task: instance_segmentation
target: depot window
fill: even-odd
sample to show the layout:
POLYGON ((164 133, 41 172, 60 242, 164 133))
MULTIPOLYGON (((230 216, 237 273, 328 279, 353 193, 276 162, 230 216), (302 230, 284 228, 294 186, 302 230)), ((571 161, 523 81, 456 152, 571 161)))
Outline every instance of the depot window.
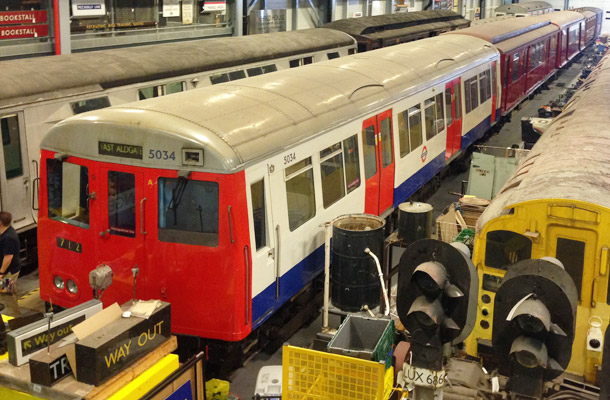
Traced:
POLYGON ((487 232, 486 238, 485 259, 485 266, 506 270, 508 266, 522 260, 531 258, 532 242, 526 237, 516 232, 501 230, 487 232))
POLYGON ((55 159, 46 159, 47 175, 48 215, 50 219, 63 222, 84 228, 89 228, 89 200, 88 171, 87 167, 62 161, 55 159))
POLYGON ((217 182, 197 181, 181 178, 175 179, 167 178, 160 178, 158 183, 159 191, 159 240, 165 242, 179 243, 214 247, 218 246, 219 234, 219 186, 217 182))
POLYGON ((289 225, 290 231, 293 231, 315 216, 315 199, 313 169, 311 156, 301 161, 290 166, 285 169, 285 176, 289 225))

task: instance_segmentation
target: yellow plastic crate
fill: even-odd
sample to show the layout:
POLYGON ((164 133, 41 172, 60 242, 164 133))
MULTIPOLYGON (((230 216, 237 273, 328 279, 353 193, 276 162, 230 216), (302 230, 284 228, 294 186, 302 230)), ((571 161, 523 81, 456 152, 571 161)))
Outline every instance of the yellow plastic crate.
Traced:
POLYGON ((393 378, 393 369, 389 368, 386 372, 385 364, 351 357, 285 345, 283 351, 282 400, 380 400, 387 399, 392 390, 393 378))

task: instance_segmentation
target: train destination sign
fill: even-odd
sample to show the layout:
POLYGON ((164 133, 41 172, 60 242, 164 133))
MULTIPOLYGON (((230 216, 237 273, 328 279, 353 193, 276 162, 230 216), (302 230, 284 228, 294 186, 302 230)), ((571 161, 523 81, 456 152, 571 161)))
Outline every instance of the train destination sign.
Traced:
POLYGON ((143 159, 143 150, 142 146, 123 144, 98 141, 98 153, 101 155, 106 155, 118 157, 137 159, 143 159))

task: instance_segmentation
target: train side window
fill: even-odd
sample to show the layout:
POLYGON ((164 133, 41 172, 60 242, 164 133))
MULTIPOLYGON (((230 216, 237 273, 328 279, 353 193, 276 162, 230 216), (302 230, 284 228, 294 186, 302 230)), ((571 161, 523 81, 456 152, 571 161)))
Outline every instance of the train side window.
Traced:
POLYGON ((425 100, 424 105, 425 124, 426 130, 426 139, 431 140, 437 133, 435 124, 436 112, 434 97, 425 100))
POLYGON ((256 76, 263 74, 263 71, 261 67, 253 67, 255 68, 251 68, 247 69, 247 73, 249 77, 256 76))
POLYGON ((552 65, 554 65, 556 61, 557 42, 557 38, 556 36, 552 36, 550 40, 549 58, 550 58, 552 65))
POLYGON ((312 64, 313 62, 313 57, 310 56, 308 57, 303 58, 303 65, 305 65, 312 64))
POLYGON ((454 86, 454 90, 456 98, 455 102, 456 110, 456 117, 455 115, 456 120, 460 120, 462 116, 462 111, 461 90, 461 83, 462 82, 458 83, 454 86))
POLYGON ((136 219, 135 208, 136 210, 135 197, 135 177, 133 174, 114 171, 108 171, 108 215, 109 233, 116 235, 130 237, 135 237, 136 219))
POLYGON ((491 67, 493 68, 490 70, 491 86, 491 94, 492 96, 496 96, 497 87, 496 74, 496 68, 491 67))
POLYGON ((88 174, 88 170, 86 167, 70 163, 55 159, 47 159, 46 163, 47 171, 47 175, 48 215, 50 219, 59 221, 84 228, 89 228, 88 174))
POLYGON ((341 143, 336 143, 320 152, 320 168, 322 180, 322 186, 323 204, 324 208, 327 208, 334 203, 345 196, 345 181, 342 150, 341 143))
POLYGON ((402 158, 411 152, 408 134, 408 128, 407 124, 408 118, 408 110, 406 110, 397 114, 398 125, 399 147, 399 153, 402 158))
POLYGON ((338 58, 340 57, 338 52, 330 52, 332 53, 327 53, 328 58, 329 60, 333 59, 338 58))
POLYGON ((276 72, 277 70, 277 68, 275 64, 269 64, 271 65, 263 66, 262 69, 264 74, 272 72, 276 72))
POLYGON ((185 86, 186 86, 185 82, 172 82, 174 83, 169 83, 165 85, 165 95, 182 92, 185 91, 185 86))
POLYGON ((409 134, 411 149, 413 150, 419 147, 423 143, 422 126, 422 122, 420 106, 419 104, 409 109, 408 121, 409 125, 409 134))
POLYGON ((212 247, 218 246, 219 238, 219 186, 218 182, 198 181, 182 178, 159 178, 158 232, 159 240, 165 242, 207 246, 212 247))
POLYGON ((256 247, 257 251, 267 245, 266 228, 266 218, 264 194, 264 180, 261 180, 251 185, 252 218, 254 229, 254 234, 256 247))
POLYGON ((313 170, 311 157, 307 158, 286 168, 285 173, 287 200, 289 224, 290 231, 293 231, 315 216, 315 200, 313 170))
POLYGON ((299 59, 293 59, 295 60, 290 60, 289 63, 290 68, 292 68, 299 67, 301 64, 301 60, 299 59))
MULTIPOLYGON (((445 128, 444 106, 443 95, 444 94, 440 93, 435 96, 436 104, 436 118, 435 122, 437 133, 438 133, 442 132, 445 128)), ((449 111, 450 113, 450 108, 449 111)))
POLYGON ((347 190, 348 194, 360 186, 360 179, 359 156, 357 135, 353 135, 353 136, 343 141, 343 145, 345 169, 345 174, 347 190))
POLYGON ((143 100, 163 96, 164 92, 164 86, 162 85, 157 85, 159 86, 155 86, 139 89, 138 94, 139 92, 139 100, 143 100))
POLYGON ((380 121, 380 134, 382 162, 382 167, 385 168, 393 163, 393 151, 392 136, 391 117, 387 117, 380 121))
POLYGON ((586 242, 557 237, 556 252, 555 257, 563 264, 565 269, 573 279, 578 291, 579 300, 581 300, 581 291, 583 271, 584 266, 585 248, 586 242))
POLYGON ((475 76, 469 79, 464 82, 465 88, 465 101, 466 113, 470 113, 473 110, 478 107, 479 102, 478 97, 478 78, 475 74, 475 76))
POLYGON ((506 270, 508 266, 522 260, 531 258, 532 242, 527 237, 515 232, 502 230, 488 232, 486 236, 485 261, 485 266, 506 270))
POLYGON ((364 149, 363 149, 365 164, 364 166, 365 170, 365 179, 369 179, 377 173, 376 141, 375 127, 372 125, 367 127, 363 131, 363 135, 364 149))
POLYGON ((19 123, 17 114, 0 118, 0 127, 2 136, 2 140, 4 159, 4 163, 6 178, 7 179, 18 177, 23 175, 23 170, 21 150, 19 130, 19 123))
POLYGON ((490 83, 491 79, 490 74, 490 70, 485 70, 479 74, 479 86, 480 102, 483 103, 488 100, 491 96, 490 83))
POLYGON ((83 100, 71 103, 72 110, 75 115, 89 111, 110 107, 110 102, 108 97, 100 97, 91 99, 83 100))
POLYGON ((221 74, 218 74, 210 76, 210 78, 209 78, 212 85, 228 82, 229 80, 229 75, 225 73, 221 74))
POLYGON ((234 71, 229 73, 229 77, 230 81, 238 80, 241 79, 246 78, 246 76, 245 71, 241 70, 237 70, 239 71, 234 71))
POLYGON ((349 49, 348 50, 348 55, 352 55, 356 53, 356 49, 355 48, 351 48, 349 49))
POLYGON ((512 78, 512 82, 514 82, 518 79, 519 75, 519 66, 520 56, 518 52, 513 55, 513 63, 512 78))
POLYGON ((445 91, 445 104, 447 112, 446 117, 447 115, 447 124, 449 127, 452 123, 452 99, 451 88, 447 88, 445 91))

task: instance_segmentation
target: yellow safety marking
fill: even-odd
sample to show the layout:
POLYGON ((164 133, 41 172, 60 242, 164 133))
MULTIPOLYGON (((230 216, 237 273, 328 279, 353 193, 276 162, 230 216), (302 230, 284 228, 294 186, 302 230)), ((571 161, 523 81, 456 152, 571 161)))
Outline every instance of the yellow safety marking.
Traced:
POLYGON ((109 400, 137 400, 166 378, 179 367, 178 355, 173 354, 169 354, 121 389, 110 397, 109 400))
POLYGON ((15 390, 10 389, 6 387, 0 386, 0 399, 13 400, 44 400, 26 393, 15 390))

